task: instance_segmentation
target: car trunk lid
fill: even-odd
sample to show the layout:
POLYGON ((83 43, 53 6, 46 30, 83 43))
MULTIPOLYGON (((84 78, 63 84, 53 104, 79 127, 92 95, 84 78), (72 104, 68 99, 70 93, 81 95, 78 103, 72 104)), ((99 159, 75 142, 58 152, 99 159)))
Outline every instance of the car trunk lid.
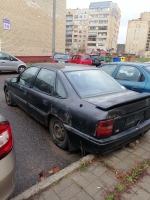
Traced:
POLYGON ((111 94, 106 95, 102 97, 97 97, 85 99, 85 101, 87 101, 92 104, 93 104, 98 108, 103 110, 108 111, 107 119, 114 119, 114 121, 113 134, 117 134, 123 131, 135 126, 138 128, 138 124, 150 118, 150 95, 147 93, 137 93, 132 91, 128 91, 128 90, 123 92, 111 94))

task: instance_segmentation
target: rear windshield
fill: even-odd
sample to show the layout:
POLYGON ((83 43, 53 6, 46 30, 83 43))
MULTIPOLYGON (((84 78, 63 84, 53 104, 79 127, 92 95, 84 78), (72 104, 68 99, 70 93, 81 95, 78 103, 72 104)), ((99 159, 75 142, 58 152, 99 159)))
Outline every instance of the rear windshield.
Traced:
POLYGON ((69 55, 63 54, 55 54, 54 57, 54 59, 61 59, 65 60, 69 59, 69 55))
POLYGON ((100 69, 106 72, 107 74, 112 75, 114 71, 117 67, 117 65, 102 65, 104 66, 100 66, 100 69))
POLYGON ((85 98, 89 97, 98 96, 104 94, 112 93, 115 92, 124 91, 125 89, 115 80, 107 74, 104 72, 98 69, 99 70, 91 70, 77 71, 67 72, 65 73, 70 82, 74 88, 81 98, 85 98))

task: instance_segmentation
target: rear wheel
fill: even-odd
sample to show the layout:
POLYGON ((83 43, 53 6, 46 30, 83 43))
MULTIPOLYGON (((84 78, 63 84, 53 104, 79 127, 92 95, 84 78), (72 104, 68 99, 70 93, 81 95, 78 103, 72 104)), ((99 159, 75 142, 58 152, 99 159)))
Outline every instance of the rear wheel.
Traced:
POLYGON ((27 68, 25 66, 21 66, 18 68, 18 72, 19 74, 25 70, 27 68))
POLYGON ((50 120, 50 124, 49 128, 52 138, 53 142, 60 148, 62 149, 66 149, 68 146, 68 137, 64 126, 63 125, 63 124, 58 118, 54 117, 50 120))
POLYGON ((5 99, 8 106, 13 106, 14 104, 14 103, 11 97, 10 92, 6 87, 5 92, 5 99))

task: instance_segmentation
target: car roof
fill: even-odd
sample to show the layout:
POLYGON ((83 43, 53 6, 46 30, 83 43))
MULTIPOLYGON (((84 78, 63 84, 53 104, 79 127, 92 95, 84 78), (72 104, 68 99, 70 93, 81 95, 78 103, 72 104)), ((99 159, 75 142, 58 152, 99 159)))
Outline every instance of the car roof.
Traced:
POLYGON ((122 64, 127 65, 131 65, 132 64, 134 66, 138 66, 136 65, 140 66, 138 67, 149 66, 150 64, 146 63, 138 62, 107 62, 109 63, 104 63, 101 65, 106 64, 115 64, 119 65, 122 64))
POLYGON ((36 63, 31 65, 31 67, 34 66, 42 67, 43 69, 43 67, 49 69, 51 69, 55 71, 60 70, 64 72, 71 71, 83 70, 87 70, 92 69, 99 70, 99 68, 94 67, 96 66, 82 65, 78 64, 66 63, 54 63, 46 62, 44 63, 36 63))

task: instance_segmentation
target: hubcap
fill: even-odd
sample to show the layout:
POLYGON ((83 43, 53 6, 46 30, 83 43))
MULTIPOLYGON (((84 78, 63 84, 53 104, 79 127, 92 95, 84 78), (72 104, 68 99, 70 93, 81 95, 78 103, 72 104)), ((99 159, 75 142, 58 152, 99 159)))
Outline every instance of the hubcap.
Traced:
POLYGON ((63 126, 60 122, 55 122, 53 129, 53 132, 56 139, 61 142, 65 139, 65 134, 63 126))

